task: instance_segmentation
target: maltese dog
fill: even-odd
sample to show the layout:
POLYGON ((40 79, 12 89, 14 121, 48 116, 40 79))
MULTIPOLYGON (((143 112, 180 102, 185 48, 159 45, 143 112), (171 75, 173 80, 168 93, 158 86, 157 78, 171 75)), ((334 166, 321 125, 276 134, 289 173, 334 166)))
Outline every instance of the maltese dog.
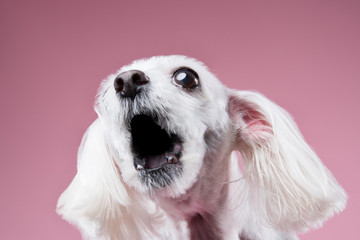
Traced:
POLYGON ((346 204, 347 195, 329 171, 305 141, 290 115, 283 109, 258 93, 249 91, 239 91, 227 88, 200 62, 192 58, 177 56, 161 56, 138 60, 122 68, 115 74, 108 76, 102 83, 98 92, 95 109, 98 116, 85 133, 78 154, 77 174, 58 202, 57 211, 65 219, 79 228, 84 239, 163 239, 224 240, 231 239, 254 240, 297 239, 296 233, 319 227, 335 213, 342 211, 346 204))

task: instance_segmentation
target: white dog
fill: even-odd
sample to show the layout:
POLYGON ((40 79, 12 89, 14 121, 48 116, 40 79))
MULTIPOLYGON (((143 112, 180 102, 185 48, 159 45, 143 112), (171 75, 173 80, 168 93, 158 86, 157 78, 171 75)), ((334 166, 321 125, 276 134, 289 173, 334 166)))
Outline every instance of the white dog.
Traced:
POLYGON ((227 89, 201 62, 182 56, 161 56, 136 61, 105 79, 100 88, 95 108, 98 116, 84 135, 78 154, 78 172, 68 189, 60 197, 57 210, 65 219, 80 228, 84 238, 93 239, 249 239, 297 239, 295 233, 318 227, 336 212, 342 211, 346 204, 346 194, 302 137, 297 127, 287 112, 258 93, 227 89), (234 151, 240 151, 243 161, 243 173, 241 173, 234 151))

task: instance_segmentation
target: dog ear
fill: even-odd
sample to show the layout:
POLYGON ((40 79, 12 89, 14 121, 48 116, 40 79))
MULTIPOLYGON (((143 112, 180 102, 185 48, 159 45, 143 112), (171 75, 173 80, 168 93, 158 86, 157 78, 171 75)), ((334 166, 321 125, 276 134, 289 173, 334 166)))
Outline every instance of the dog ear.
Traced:
POLYGON ((234 91, 230 90, 228 104, 228 110, 236 131, 236 147, 241 153, 244 160, 243 166, 244 178, 250 189, 251 204, 256 204, 253 209, 257 209, 271 225, 279 229, 289 231, 305 231, 309 229, 318 227, 336 212, 342 211, 346 205, 347 195, 321 161, 304 140, 291 116, 284 110, 260 94, 247 91, 234 91))
POLYGON ((130 238, 140 239, 145 229, 149 229, 151 226, 145 214, 149 209, 149 201, 138 196, 133 196, 135 191, 130 191, 128 187, 123 183, 118 169, 111 155, 105 139, 103 127, 101 122, 98 118, 87 130, 82 140, 78 153, 78 172, 70 185, 58 200, 57 211, 66 220, 80 228, 84 237, 91 239, 132 239, 130 238))

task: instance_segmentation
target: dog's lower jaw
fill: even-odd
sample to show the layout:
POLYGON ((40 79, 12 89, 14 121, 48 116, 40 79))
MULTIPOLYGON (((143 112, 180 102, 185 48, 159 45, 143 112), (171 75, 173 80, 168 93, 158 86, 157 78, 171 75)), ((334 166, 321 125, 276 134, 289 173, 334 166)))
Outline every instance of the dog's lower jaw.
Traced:
POLYGON ((182 172, 182 167, 179 163, 178 166, 165 166, 153 171, 142 170, 138 170, 138 176, 143 185, 144 185, 151 191, 165 188, 171 184, 174 180, 175 179, 180 177, 182 172))

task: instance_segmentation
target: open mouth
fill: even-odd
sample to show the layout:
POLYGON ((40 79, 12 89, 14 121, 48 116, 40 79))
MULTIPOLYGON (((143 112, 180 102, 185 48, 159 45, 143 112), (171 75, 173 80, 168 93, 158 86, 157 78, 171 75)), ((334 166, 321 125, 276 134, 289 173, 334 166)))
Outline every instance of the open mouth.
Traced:
POLYGON ((182 149, 182 143, 179 137, 175 134, 170 134, 159 126, 150 116, 142 114, 133 117, 131 121, 132 150, 134 155, 134 166, 139 171, 153 172, 162 169, 166 169, 180 165, 180 160, 182 149))

